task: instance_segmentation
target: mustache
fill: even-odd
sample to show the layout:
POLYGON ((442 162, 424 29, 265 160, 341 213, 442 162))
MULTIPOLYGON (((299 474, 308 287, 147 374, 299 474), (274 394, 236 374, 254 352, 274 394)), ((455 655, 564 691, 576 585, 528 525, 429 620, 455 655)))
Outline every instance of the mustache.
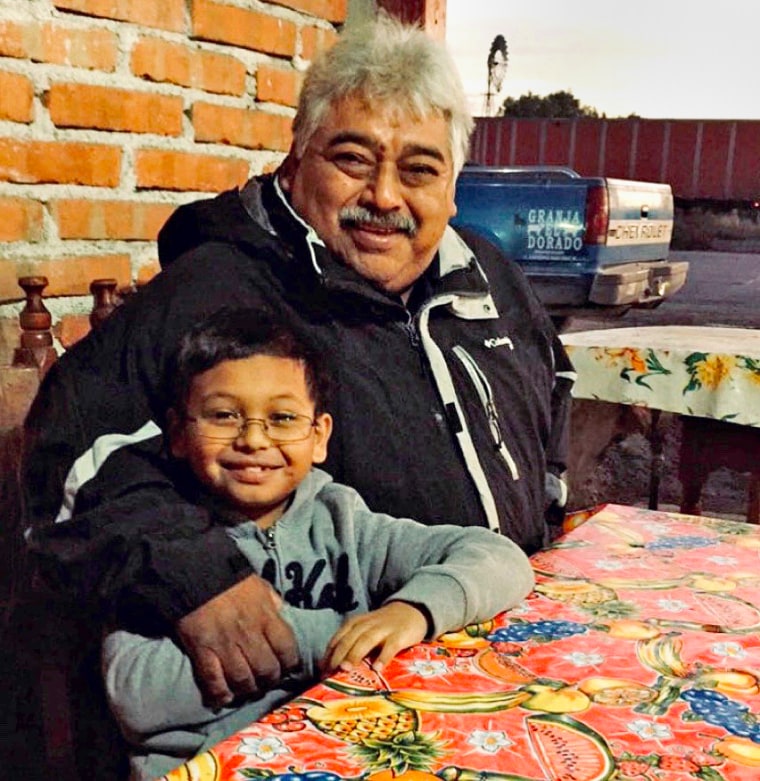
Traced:
POLYGON ((392 212, 379 214, 361 206, 353 206, 341 209, 338 216, 341 227, 365 227, 386 230, 390 229, 403 232, 412 237, 416 235, 418 228, 417 222, 412 217, 392 212))

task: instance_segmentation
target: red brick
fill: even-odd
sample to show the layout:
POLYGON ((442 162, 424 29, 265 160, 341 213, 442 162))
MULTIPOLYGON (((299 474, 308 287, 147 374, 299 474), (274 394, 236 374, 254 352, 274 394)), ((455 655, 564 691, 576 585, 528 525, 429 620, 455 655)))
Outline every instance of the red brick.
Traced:
POLYGON ((0 181, 10 181, 16 183, 61 183, 113 187, 119 184, 121 167, 121 150, 115 146, 75 142, 37 141, 25 141, 8 138, 0 138, 0 181))
POLYGON ((192 117, 196 141, 207 142, 224 143, 251 149, 267 149, 279 151, 288 151, 292 137, 291 125, 292 121, 290 117, 265 112, 214 105, 206 103, 197 103, 193 106, 192 117))
POLYGON ((313 27, 307 27, 302 30, 302 49, 301 54, 304 59, 309 61, 313 60, 316 54, 331 47, 336 41, 338 37, 336 31, 313 27))
POLYGON ((239 7, 205 0, 193 0, 193 35, 202 39, 239 46, 245 48, 281 56, 291 57, 295 54, 296 28, 294 23, 255 11, 243 9, 239 7))
POLYGON ((0 302, 16 301, 24 298, 23 292, 17 283, 18 274, 16 265, 14 261, 0 259, 0 302))
POLYGON ((45 298, 55 296, 90 295, 89 286, 93 279, 113 277, 117 279, 119 285, 128 285, 131 280, 130 256, 125 254, 105 255, 68 256, 64 257, 37 259, 0 260, 0 301, 24 300, 24 293, 16 282, 18 278, 24 276, 47 276, 49 283, 43 294, 45 298))
POLYGON ((138 187, 148 189, 164 189, 182 191, 202 191, 217 192, 241 185, 247 180, 249 173, 249 166, 247 162, 239 159, 182 152, 174 152, 163 150, 143 150, 137 152, 135 164, 138 187))
POLYGON ((24 29, 21 24, 4 20, 0 22, 0 55, 5 56, 19 58, 24 58, 28 56, 27 48, 24 41, 24 29))
POLYGON ((33 119, 33 102, 34 92, 33 85, 30 79, 23 75, 4 71, 0 71, 0 120, 8 120, 16 122, 30 123, 33 119))
MULTIPOLYGON (((114 70, 118 54, 118 44, 116 36, 113 32, 96 28, 78 29, 50 23, 41 24, 29 22, 23 25, 20 31, 23 52, 22 56, 33 61, 106 71, 110 72, 114 70)), ((0 42, 3 35, 0 31, 0 42)))
POLYGON ((0 55, 28 59, 33 61, 109 71, 114 71, 118 50, 116 35, 110 31, 94 28, 76 29, 50 23, 42 24, 31 22, 23 24, 0 20, 0 55))
POLYGON ((264 102, 273 102, 289 106, 296 106, 302 82, 302 75, 293 69, 287 70, 263 64, 257 68, 257 100, 264 102))
POLYGON ((112 254, 108 255, 69 256, 48 260, 38 260, 30 262, 30 268, 23 273, 30 275, 45 275, 50 282, 44 292, 46 297, 56 296, 89 295, 92 280, 102 278, 115 278, 119 285, 128 285, 131 280, 131 265, 130 256, 126 254, 112 254))
POLYGON ((182 133, 183 101, 181 97, 82 84, 52 84, 46 98, 50 116, 54 124, 61 127, 95 128, 99 129, 178 136, 182 133))
POLYGON ((99 239, 152 241, 156 239, 158 232, 176 207, 171 204, 113 200, 67 199, 56 201, 52 204, 52 214, 58 225, 58 231, 60 239, 99 239))
POLYGON ((182 86, 195 88, 214 93, 237 95, 243 95, 246 88, 246 66, 234 57, 190 48, 186 46, 153 38, 142 38, 135 45, 132 52, 131 65, 132 72, 137 76, 157 82, 166 82, 182 86))
POLYGON ((138 287, 147 283, 162 270, 161 269, 158 259, 154 258, 149 262, 137 268, 136 283, 138 287))
POLYGON ((347 10, 347 0, 267 0, 272 4, 289 8, 309 14, 316 17, 336 23, 341 23, 346 20, 347 10))
POLYGON ((63 316, 57 324, 53 326, 52 331, 64 348, 68 349, 88 334, 91 329, 89 314, 70 314, 63 316))
POLYGON ((185 31, 185 0, 53 0, 53 4, 56 8, 86 15, 114 19, 177 32, 185 31))
POLYGON ((28 241, 35 242, 41 240, 43 227, 43 208, 41 203, 31 200, 19 198, 0 198, 0 241, 8 242, 19 241, 28 241))

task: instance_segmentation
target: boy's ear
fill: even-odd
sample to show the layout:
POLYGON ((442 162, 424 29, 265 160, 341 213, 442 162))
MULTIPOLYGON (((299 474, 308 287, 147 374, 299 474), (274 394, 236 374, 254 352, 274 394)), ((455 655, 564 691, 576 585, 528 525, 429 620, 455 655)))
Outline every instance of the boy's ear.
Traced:
POLYGON ((329 413, 323 413, 320 415, 316 416, 314 428, 315 432, 315 437, 311 463, 316 464, 322 463, 326 460, 328 451, 327 447, 333 426, 333 419, 329 413))
POLYGON ((170 453, 177 458, 184 458, 186 454, 185 430, 181 416, 171 407, 167 413, 167 434, 170 453))

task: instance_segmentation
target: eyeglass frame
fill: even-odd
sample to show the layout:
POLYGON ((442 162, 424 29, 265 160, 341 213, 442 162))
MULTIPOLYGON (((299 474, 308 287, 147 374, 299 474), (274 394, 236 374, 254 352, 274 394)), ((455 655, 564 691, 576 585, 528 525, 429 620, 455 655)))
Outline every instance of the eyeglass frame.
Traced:
MULTIPOLYGON (((252 423, 257 423, 261 424, 262 433, 274 444, 291 444, 306 441, 318 424, 318 420, 299 413, 287 413, 298 419, 304 419, 309 421, 309 429, 307 433, 296 439, 282 439, 272 435, 269 428, 270 424, 266 418, 248 417, 241 417, 239 421, 237 430, 234 436, 220 436, 204 433, 199 425, 198 435, 210 440, 222 442, 233 442, 244 434, 252 423)), ((185 414, 181 417, 187 421, 202 424, 210 422, 210 418, 185 414)))

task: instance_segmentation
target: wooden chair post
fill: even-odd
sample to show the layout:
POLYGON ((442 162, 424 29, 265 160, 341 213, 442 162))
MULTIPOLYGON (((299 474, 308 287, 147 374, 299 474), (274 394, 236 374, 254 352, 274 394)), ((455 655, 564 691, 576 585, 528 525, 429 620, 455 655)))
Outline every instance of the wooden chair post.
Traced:
POLYGON ((53 346, 52 317, 45 305, 42 296, 43 290, 48 284, 48 279, 42 276, 19 277, 18 284, 25 291, 26 303, 19 315, 19 321, 21 329, 20 345, 14 353, 13 366, 36 367, 41 378, 58 357, 53 346))
POLYGON ((104 279, 96 279, 91 282, 90 291, 93 296, 93 308, 90 314, 90 325, 95 330, 109 316, 116 306, 116 302, 115 297, 117 285, 117 280, 112 278, 106 278, 104 279))

